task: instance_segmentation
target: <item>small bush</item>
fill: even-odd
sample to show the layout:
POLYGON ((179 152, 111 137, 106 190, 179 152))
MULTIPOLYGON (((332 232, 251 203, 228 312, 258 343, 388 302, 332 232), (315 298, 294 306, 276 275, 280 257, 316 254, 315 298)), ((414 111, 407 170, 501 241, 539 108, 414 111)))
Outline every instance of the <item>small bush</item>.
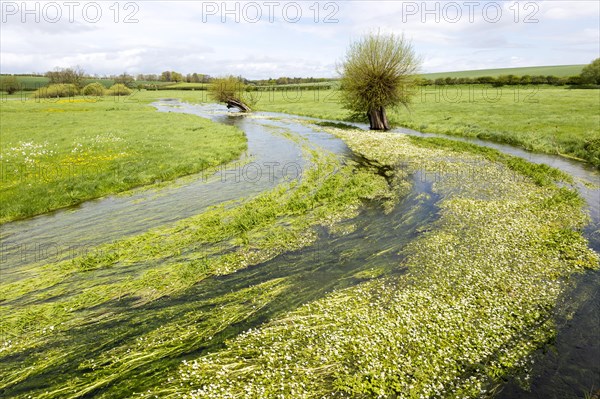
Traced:
POLYGON ((581 80, 581 83, 586 84, 596 85, 600 85, 600 58, 597 58, 584 68, 583 69, 580 76, 581 80))
POLYGON ((105 87, 101 84, 97 82, 95 82, 89 84, 84 87, 82 93, 87 96, 102 96, 104 95, 105 87))
POLYGON ((8 76, 1 79, 0 80, 0 89, 10 95, 21 89, 21 87, 16 77, 14 76, 8 76))
POLYGON ((77 87, 73 84, 53 84, 46 87, 43 87, 37 90, 32 94, 32 98, 48 98, 69 97, 77 96, 78 92, 77 87))
POLYGON ((133 91, 123 84, 115 84, 108 90, 108 94, 110 95, 117 96, 123 96, 130 95, 133 91))

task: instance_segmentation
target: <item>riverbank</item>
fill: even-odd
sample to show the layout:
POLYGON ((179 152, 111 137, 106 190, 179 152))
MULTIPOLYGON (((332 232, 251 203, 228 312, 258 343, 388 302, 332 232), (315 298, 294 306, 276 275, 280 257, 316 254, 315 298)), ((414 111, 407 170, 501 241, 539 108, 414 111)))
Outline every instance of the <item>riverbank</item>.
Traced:
POLYGON ((169 181, 205 170, 238 158, 247 147, 243 132, 233 127, 219 124, 190 115, 159 113, 146 103, 132 101, 127 97, 88 98, 75 97, 61 100, 53 99, 3 101, 0 108, 2 144, 0 156, 2 181, 0 223, 20 219, 79 204, 85 201, 143 186, 169 181))
MULTIPOLYGON (((424 132, 478 138, 522 147, 528 150, 580 159, 600 168, 600 116, 598 112, 600 101, 598 90, 581 90, 550 86, 506 86, 497 88, 486 85, 457 85, 453 86, 432 86, 418 87, 416 95, 408 109, 388 110, 388 115, 392 124, 424 132)), ((306 91, 286 91, 262 94, 257 104, 257 110, 288 113, 318 118, 345 121, 352 120, 348 111, 343 109, 339 101, 339 94, 336 90, 306 91)))

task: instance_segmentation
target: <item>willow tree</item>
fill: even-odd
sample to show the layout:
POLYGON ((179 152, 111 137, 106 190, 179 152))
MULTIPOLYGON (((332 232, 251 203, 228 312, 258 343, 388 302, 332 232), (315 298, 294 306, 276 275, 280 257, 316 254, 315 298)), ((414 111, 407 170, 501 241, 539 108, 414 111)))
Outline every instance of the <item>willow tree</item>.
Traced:
POLYGON ((246 86, 242 80, 233 76, 215 79, 209 84, 208 91, 209 96, 214 100, 226 104, 228 108, 237 108, 243 112, 247 112, 251 111, 250 107, 247 105, 248 101, 246 98, 246 86))
POLYGON ((416 84, 415 75, 419 69, 420 61, 415 54, 411 44, 401 35, 374 33, 365 36, 350 46, 342 63, 338 69, 341 76, 341 101, 345 108, 356 114, 368 115, 371 130, 389 130, 390 126, 386 114, 386 108, 394 108, 402 105, 408 107, 416 84))

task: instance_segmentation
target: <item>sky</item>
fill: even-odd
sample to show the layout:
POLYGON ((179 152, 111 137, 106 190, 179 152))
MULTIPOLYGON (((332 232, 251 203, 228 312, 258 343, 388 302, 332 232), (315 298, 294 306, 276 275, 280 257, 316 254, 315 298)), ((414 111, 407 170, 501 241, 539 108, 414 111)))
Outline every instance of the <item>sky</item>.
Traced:
POLYGON ((0 1, 0 73, 40 73, 60 67, 81 66, 87 73, 96 75, 155 73, 171 70, 185 74, 196 72, 214 76, 241 75, 249 79, 263 79, 283 76, 298 77, 337 77, 336 67, 342 60, 349 45, 363 35, 372 32, 404 34, 422 60, 421 73, 528 66, 586 64, 600 56, 600 1, 396 1, 297 1, 0 1))

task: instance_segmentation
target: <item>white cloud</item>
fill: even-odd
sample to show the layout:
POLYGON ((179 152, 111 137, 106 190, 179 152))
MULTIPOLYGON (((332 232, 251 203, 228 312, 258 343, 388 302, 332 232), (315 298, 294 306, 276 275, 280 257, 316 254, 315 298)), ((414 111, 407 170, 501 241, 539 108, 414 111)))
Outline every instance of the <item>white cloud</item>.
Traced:
MULTIPOLYGON (((437 10, 438 15, 428 13, 422 7, 423 1, 355 1, 319 2, 318 20, 315 24, 314 2, 301 2, 302 18, 296 23, 287 23, 281 9, 288 2, 283 0, 274 15, 274 22, 269 22, 265 3, 260 1, 255 2, 262 6, 263 18, 259 23, 235 22, 232 14, 227 15, 228 23, 221 23, 221 15, 205 15, 207 2, 181 1, 137 1, 138 9, 124 9, 126 2, 119 2, 118 23, 114 22, 115 15, 114 2, 101 2, 102 18, 93 24, 81 12, 87 1, 81 1, 72 23, 67 13, 56 23, 45 22, 42 14, 39 24, 28 14, 26 23, 21 22, 21 15, 3 15, 7 21, 1 24, 0 45, 1 49, 0 68, 3 73, 42 72, 58 66, 80 65, 90 73, 104 74, 133 73, 158 73, 169 68, 185 73, 196 72, 216 75, 241 74, 250 78, 260 78, 280 76, 335 76, 335 62, 341 59, 349 43, 366 32, 380 29, 385 32, 403 33, 413 41, 415 49, 424 58, 423 71, 432 71, 491 68, 519 65, 547 65, 559 63, 586 63, 598 56, 599 38, 599 3, 592 1, 480 2, 474 10, 472 20, 463 1, 454 2, 462 6, 460 18, 445 2, 427 2, 428 11, 437 10), (487 15, 482 12, 487 3, 501 4, 501 18, 493 23, 495 6, 490 6, 487 15), (134 10, 137 23, 124 23, 123 19, 134 10), (337 23, 323 24, 323 19, 333 12, 337 23), (524 23, 524 18, 533 12, 537 23, 524 23)), ((40 2, 40 11, 49 2, 40 2)), ((239 4, 240 10, 250 2, 239 4)))
POLYGON ((538 3, 541 11, 541 19, 564 20, 571 20, 576 18, 594 16, 598 19, 600 16, 600 3, 596 1, 579 0, 571 1, 551 1, 547 0, 538 3))

